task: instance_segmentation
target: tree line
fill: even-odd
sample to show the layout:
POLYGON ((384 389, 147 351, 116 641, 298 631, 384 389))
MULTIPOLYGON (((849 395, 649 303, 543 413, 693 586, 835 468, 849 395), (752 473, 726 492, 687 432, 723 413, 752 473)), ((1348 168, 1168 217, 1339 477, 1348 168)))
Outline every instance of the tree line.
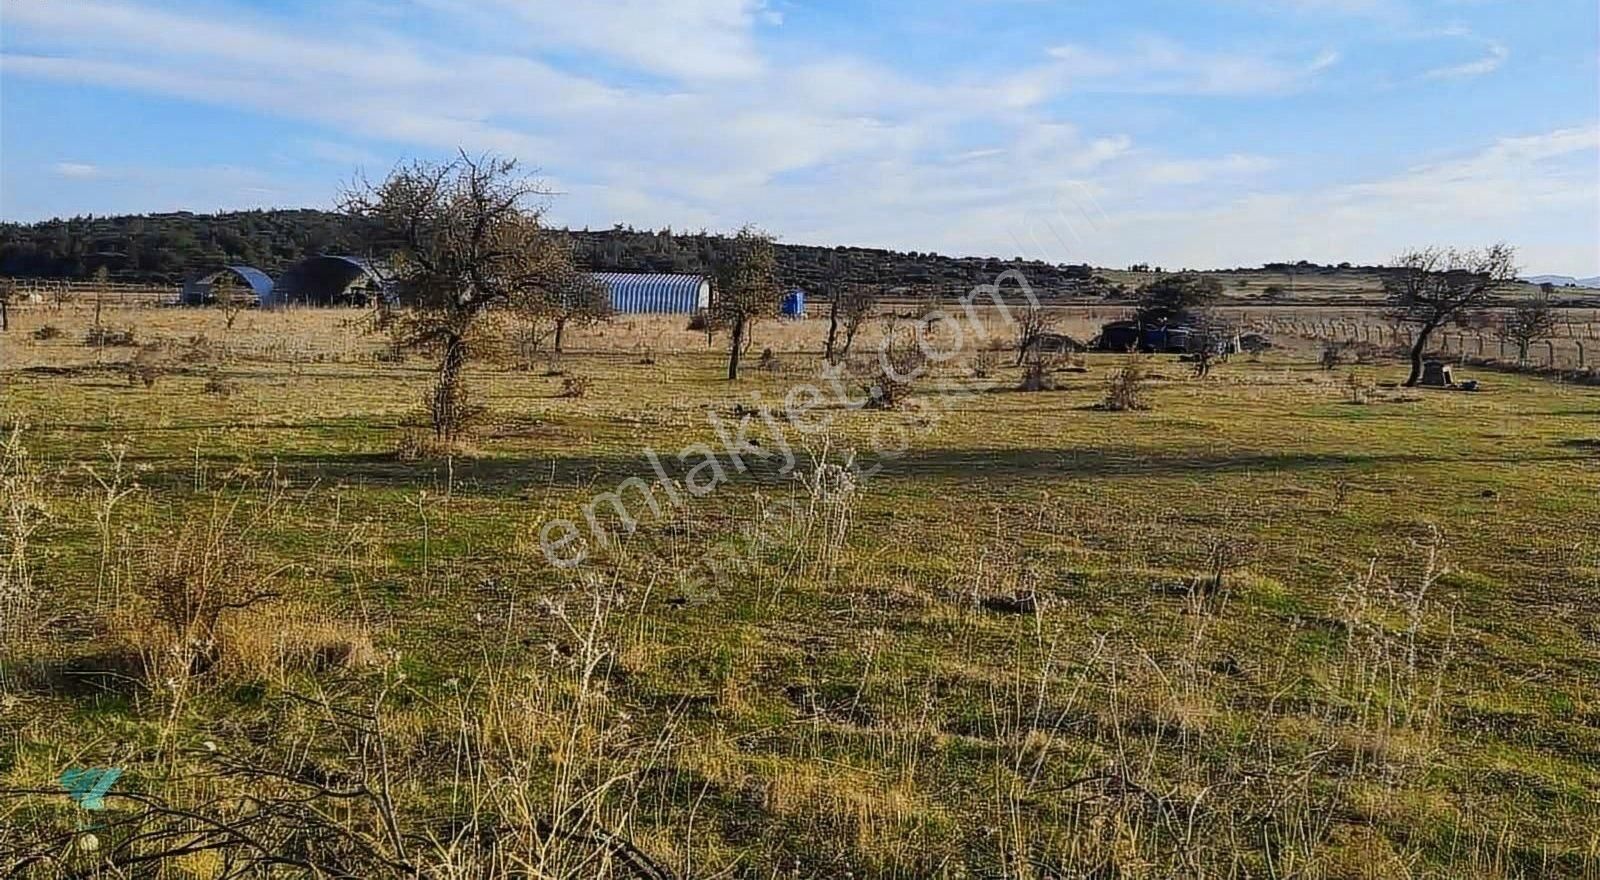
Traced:
MULTIPOLYGON (((207 214, 185 212, 55 219, 30 224, 0 223, 0 275, 23 278, 90 279, 100 272, 113 281, 175 284, 223 264, 252 265, 275 276, 305 257, 326 253, 347 254, 385 260, 395 255, 396 242, 374 240, 350 212, 298 209, 239 211, 207 214)), ((776 243, 774 261, 785 282, 811 290, 830 285, 869 285, 888 290, 903 288, 912 296, 934 290, 962 290, 986 282, 1005 269, 1022 269, 1036 289, 1049 293, 1105 293, 1111 286, 1089 266, 984 257, 953 257, 936 253, 847 246, 831 247, 776 243)), ((711 275, 741 246, 737 235, 704 231, 644 230, 620 225, 605 230, 564 230, 572 239, 576 265, 590 271, 677 273, 711 275)))

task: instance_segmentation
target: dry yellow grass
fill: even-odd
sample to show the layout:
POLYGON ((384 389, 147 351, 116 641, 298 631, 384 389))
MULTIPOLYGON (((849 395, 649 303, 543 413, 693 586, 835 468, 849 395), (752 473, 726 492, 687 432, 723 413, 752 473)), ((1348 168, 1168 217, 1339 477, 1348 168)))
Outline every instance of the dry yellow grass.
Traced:
MULTIPOLYGON (((23 423, 32 476, 0 482, 0 511, 28 511, 31 535, 0 519, 0 550, 20 549, 42 638, 0 647, 0 853, 35 853, 40 877, 94 870, 95 858, 73 848, 84 815, 56 791, 67 766, 123 766, 119 790, 254 830, 288 851, 315 850, 346 874, 563 877, 628 876, 621 838, 679 876, 922 877, 1600 877, 1596 824, 1600 550, 1593 541, 1597 391, 1520 375, 1489 375, 1480 394, 1398 391, 1393 363, 1320 370, 1305 351, 1229 360, 1202 382, 1173 358, 1152 359, 1148 411, 1095 410, 1121 357, 1092 355, 1045 393, 1011 394, 1020 372, 998 357, 991 389, 945 398, 926 379, 903 410, 835 412, 831 432, 795 449, 803 480, 758 465, 706 498, 619 535, 575 573, 551 569, 537 544, 541 525, 650 468, 642 453, 719 442, 709 420, 816 379, 825 320, 761 324, 754 348, 772 347, 782 364, 723 382, 720 348, 676 318, 636 318, 575 334, 560 377, 484 360, 468 374, 488 412, 467 456, 396 457, 430 376, 427 358, 383 361, 384 346, 339 311, 247 312, 218 350, 145 388, 95 365, 129 353, 82 346, 91 313, 28 307, 0 346, 0 416, 23 423), (219 612, 207 659, 169 685, 115 656, 169 650, 179 628, 157 623, 148 599, 223 586, 166 559, 186 541, 236 583, 267 584, 276 597, 219 612), (888 429, 905 433, 905 453, 850 491, 817 476, 888 429), (295 837, 283 835, 295 798, 330 805, 319 784, 349 794, 295 837), (570 375, 591 381, 583 398, 559 396, 570 375), (27 333, 47 320, 67 331, 48 343, 27 333), (204 391, 214 372, 238 388, 225 398, 204 391), (1350 376, 1372 392, 1350 403, 1350 376)), ((221 316, 209 310, 147 309, 104 316, 144 341, 222 340, 221 316)), ((161 844, 116 824, 98 852, 150 853, 161 844)), ((113 795, 105 823, 145 815, 113 795)), ((935 378, 970 383, 968 363, 953 363, 935 378)), ((166 866, 207 871, 217 863, 181 855, 166 866)), ((1111 316, 1082 310, 1068 333, 1111 316)), ((255 858, 248 841, 229 839, 229 855, 255 858)))

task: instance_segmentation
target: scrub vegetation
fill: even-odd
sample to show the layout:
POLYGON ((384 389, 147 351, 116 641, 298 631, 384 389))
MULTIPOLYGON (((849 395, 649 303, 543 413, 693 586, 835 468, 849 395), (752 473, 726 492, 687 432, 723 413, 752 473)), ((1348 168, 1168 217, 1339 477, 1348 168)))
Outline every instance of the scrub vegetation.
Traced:
MULTIPOLYGON (((0 872, 55 876, 1330 878, 1600 878, 1600 389, 1527 374, 1482 372, 1479 392, 1400 387, 1410 365, 1398 349, 1324 369, 1314 342, 1216 362, 1203 378, 1173 355, 1090 354, 1014 366, 1015 337, 1001 327, 894 392, 894 406, 817 405, 831 427, 790 441, 795 466, 784 470, 768 425, 752 420, 760 449, 713 491, 652 513, 632 489, 633 532, 602 509, 606 536, 575 569, 550 565, 539 532, 553 518, 583 521, 585 504, 696 444, 723 450, 708 414, 733 423, 823 371, 829 319, 753 324, 751 347, 771 352, 727 382, 728 345, 672 316, 570 327, 560 362, 544 372, 489 346, 459 369, 480 415, 445 453, 419 442, 433 427, 417 403, 438 382, 438 359, 392 345, 350 310, 104 309, 71 302, 12 306, 0 361, 0 872), (97 811, 64 795, 63 771, 121 768, 97 811), (133 331, 134 347, 84 345, 92 326, 133 331), (1049 373, 1034 393, 1018 393, 1029 369, 1049 373)), ((874 384, 880 339, 943 332, 884 307, 837 338, 839 386, 856 398, 874 384)))

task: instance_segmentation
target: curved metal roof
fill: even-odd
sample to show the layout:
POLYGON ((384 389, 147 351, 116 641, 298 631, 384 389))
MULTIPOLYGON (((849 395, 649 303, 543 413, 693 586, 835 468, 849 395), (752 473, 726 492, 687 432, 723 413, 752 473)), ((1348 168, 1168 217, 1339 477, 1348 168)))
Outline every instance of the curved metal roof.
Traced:
POLYGON ((185 284, 182 295, 182 301, 188 303, 208 302, 211 295, 211 286, 217 277, 230 272, 246 284, 259 301, 264 302, 270 297, 275 285, 272 279, 260 270, 248 265, 228 265, 210 271, 197 276, 185 284))
MULTIPOLYGON (((223 271, 230 271, 241 278, 260 297, 266 297, 274 287, 274 281, 262 271, 248 265, 229 265, 223 271)), ((205 279, 209 281, 222 273, 220 271, 205 279)))
POLYGON ((339 301, 354 282, 365 277, 382 288, 385 280, 370 262, 359 258, 341 255, 318 255, 303 259, 286 270, 277 283, 273 299, 275 303, 284 304, 294 302, 317 304, 331 304, 339 301))
POLYGON ((606 285, 613 310, 624 313, 690 313, 709 306, 710 283, 701 275, 603 272, 591 273, 592 277, 606 285))

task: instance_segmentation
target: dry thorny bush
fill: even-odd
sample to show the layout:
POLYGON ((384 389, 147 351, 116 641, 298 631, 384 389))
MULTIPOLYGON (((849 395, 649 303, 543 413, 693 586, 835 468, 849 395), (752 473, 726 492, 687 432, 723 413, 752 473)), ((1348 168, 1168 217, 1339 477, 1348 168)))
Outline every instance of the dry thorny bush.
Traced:
POLYGON ((928 363, 927 355, 914 330, 900 327, 894 321, 886 321, 883 338, 876 354, 863 361, 857 361, 852 364, 855 373, 865 378, 866 407, 872 409, 894 409, 904 404, 910 397, 915 379, 925 371, 928 363))
MULTIPOLYGON (((440 700, 412 690, 399 666, 388 666, 375 690, 319 682, 312 694, 283 689, 268 738, 243 728, 221 743, 211 739, 176 754, 169 778, 152 773, 137 786, 122 786, 105 797, 112 806, 91 833, 32 814, 18 855, 21 864, 68 874, 101 870, 119 874, 163 864, 217 878, 256 876, 272 870, 295 870, 311 876, 414 877, 666 878, 673 875, 629 841, 642 784, 675 747, 672 723, 657 735, 637 731, 607 694, 617 651, 635 629, 625 625, 622 588, 616 583, 591 577, 547 597, 538 612, 555 640, 546 670, 530 675, 502 651, 466 679, 450 681, 452 695, 440 700), (296 743, 289 755, 275 748, 282 740, 296 743)), ((193 603, 181 599, 169 614, 193 628, 193 603)), ((12 798, 57 794, 43 789, 0 792, 12 798)))
POLYGON ((150 681, 170 684, 210 670, 222 656, 222 625, 225 615, 240 613, 280 596, 273 588, 283 569, 263 570, 264 563, 248 532, 249 524, 237 522, 238 499, 226 505, 219 496, 210 516, 197 523, 189 521, 147 546, 137 589, 139 606, 135 613, 157 624, 157 635, 142 627, 147 642, 140 646, 150 681))
POLYGON ((41 598, 34 583, 33 536, 49 515, 44 477, 23 443, 22 425, 13 425, 9 431, 0 436, 0 648, 22 644, 34 633, 41 598))
POLYGON ((1099 408, 1109 411, 1118 411, 1141 410, 1149 408, 1146 391, 1148 380, 1148 373, 1145 359, 1138 356, 1130 356, 1121 367, 1112 373, 1108 382, 1106 395, 1099 408))

